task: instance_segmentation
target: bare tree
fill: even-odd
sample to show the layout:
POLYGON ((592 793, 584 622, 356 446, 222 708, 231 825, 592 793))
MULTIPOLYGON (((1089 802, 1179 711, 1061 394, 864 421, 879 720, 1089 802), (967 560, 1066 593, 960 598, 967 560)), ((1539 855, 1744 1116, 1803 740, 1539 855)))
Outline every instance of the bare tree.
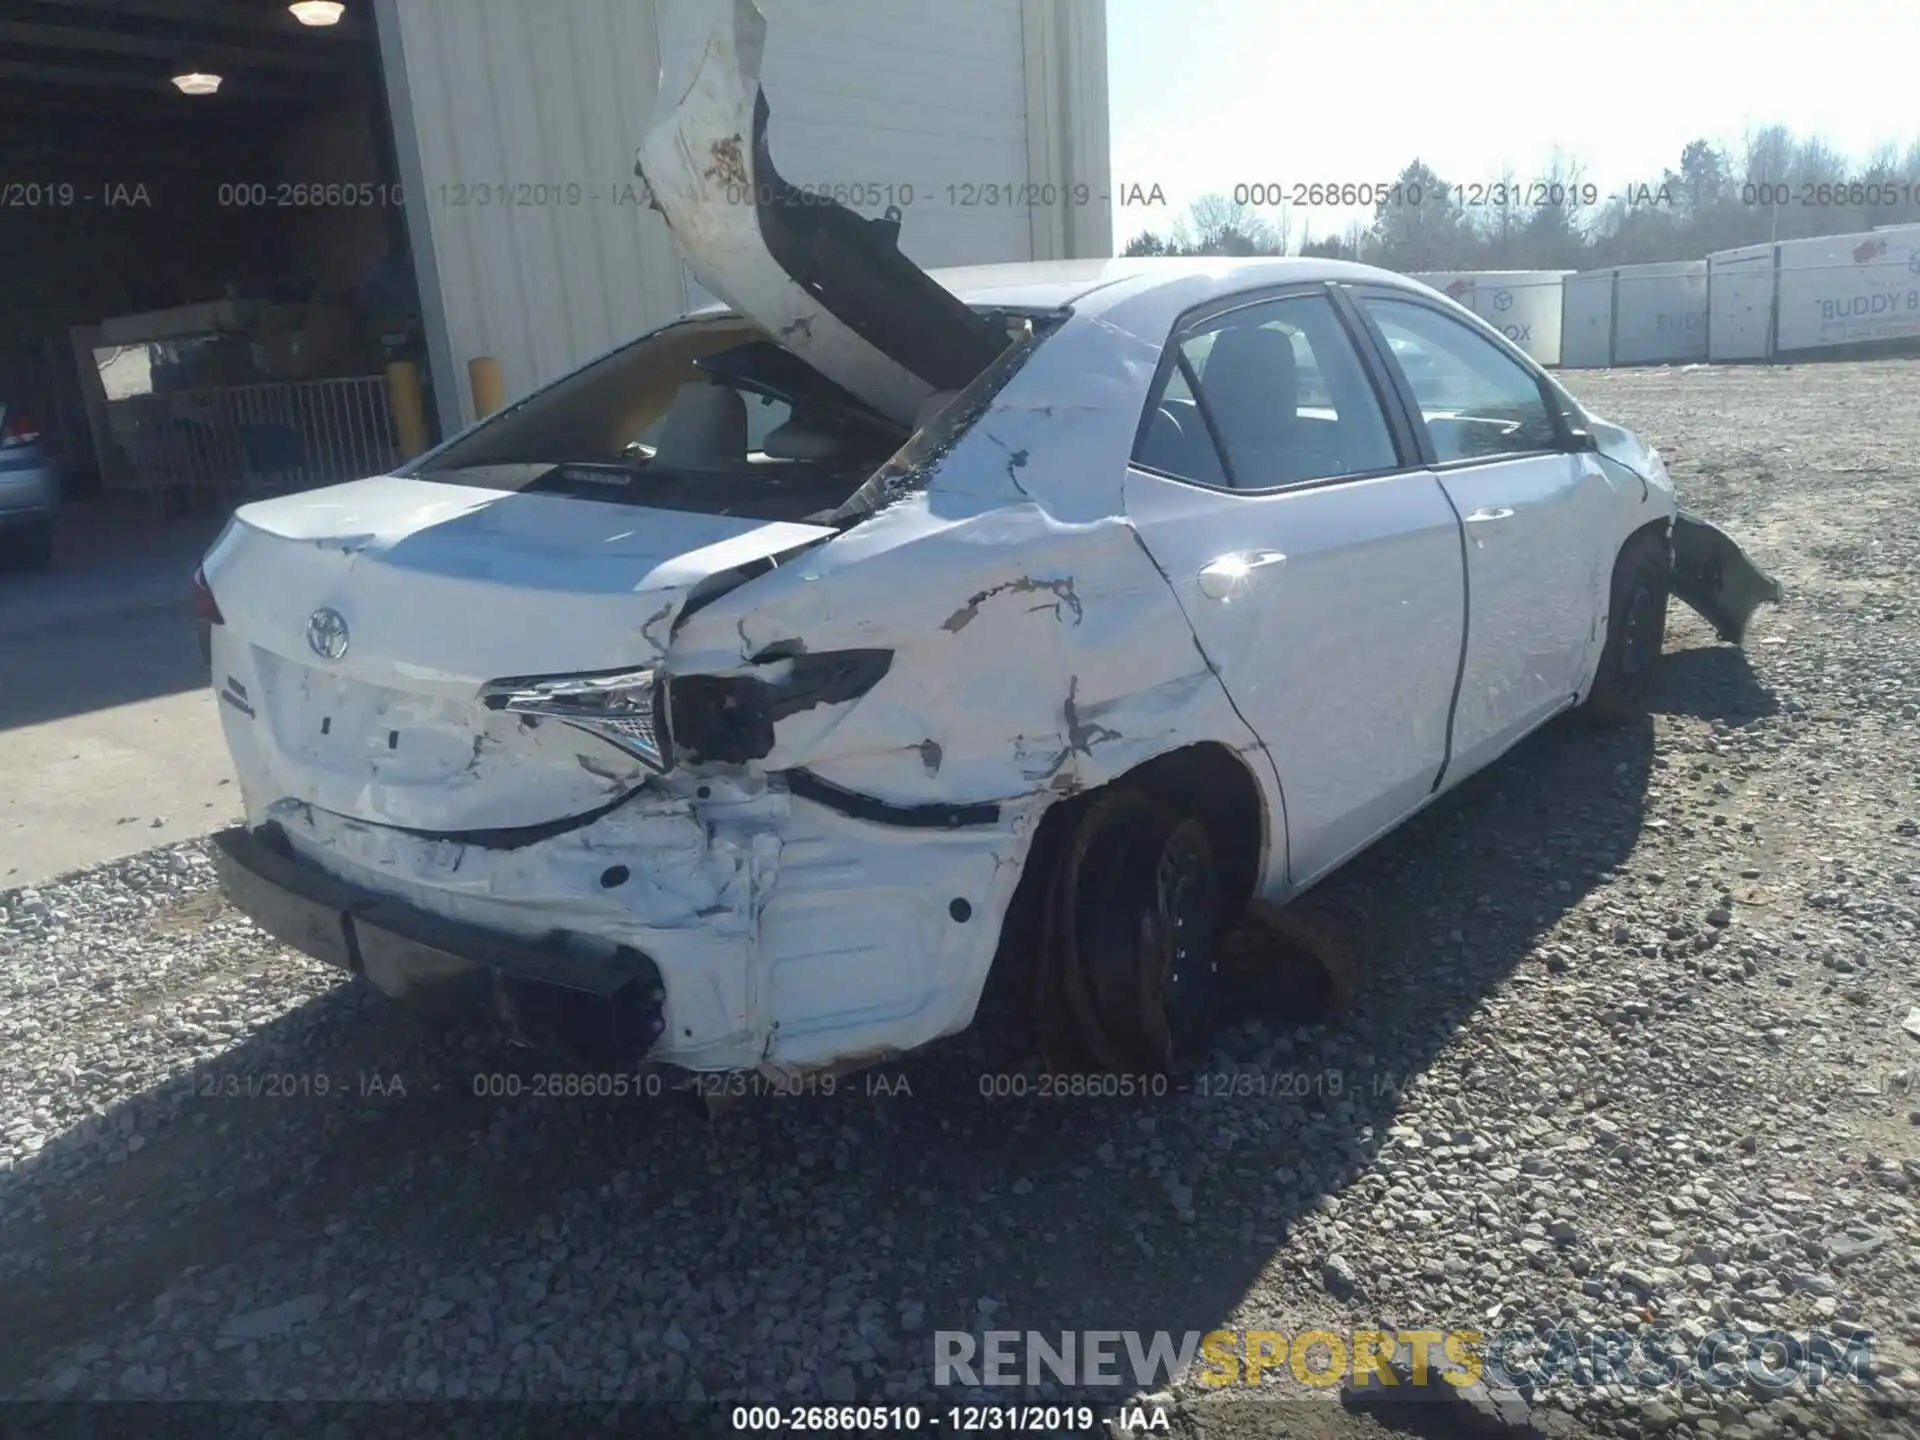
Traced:
POLYGON ((1749 131, 1730 150, 1702 137, 1689 141, 1656 181, 1620 187, 1619 197, 1585 205, 1586 168, 1576 157, 1555 149, 1535 187, 1518 185, 1511 167, 1497 181, 1509 190, 1475 197, 1487 203, 1471 206, 1417 158, 1402 169, 1388 197, 1375 206, 1371 222, 1351 221, 1343 232, 1315 235, 1309 223, 1295 246, 1293 217, 1284 206, 1258 210, 1214 193, 1196 199, 1166 238, 1146 231, 1127 244, 1127 254, 1301 254, 1354 259, 1404 271, 1511 268, 1586 268, 1664 260, 1694 260, 1719 249, 1809 235, 1847 234, 1884 224, 1920 222, 1920 140, 1882 144, 1856 164, 1825 140, 1771 125, 1749 131))
POLYGON ((1174 240, 1182 251, 1191 254, 1240 255, 1281 254, 1281 243, 1271 224, 1256 210, 1223 194, 1208 192, 1190 203, 1188 217, 1175 226, 1174 240))

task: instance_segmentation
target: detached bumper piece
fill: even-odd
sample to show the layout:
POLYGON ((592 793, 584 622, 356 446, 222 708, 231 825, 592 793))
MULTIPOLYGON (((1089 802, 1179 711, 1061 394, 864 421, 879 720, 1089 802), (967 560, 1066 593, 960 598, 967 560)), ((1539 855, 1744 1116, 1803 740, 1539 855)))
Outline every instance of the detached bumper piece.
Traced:
POLYGON ((1683 508, 1677 510, 1672 533, 1672 593, 1713 624, 1720 640, 1742 644, 1753 615, 1762 603, 1782 603, 1784 593, 1780 583, 1761 569, 1727 533, 1683 508))
POLYGON ((700 282, 818 372, 877 412, 912 429, 920 403, 936 391, 964 389, 1009 343, 1006 331, 969 310, 899 250, 899 212, 866 218, 819 190, 793 185, 774 168, 768 139, 769 107, 760 82, 767 22, 751 0, 702 0, 688 7, 689 25, 665 57, 655 108, 636 155, 636 170, 700 282))
POLYGON ((664 984, 652 959, 626 946, 606 958, 587 958, 568 952, 565 933, 556 932, 546 944, 533 944, 436 916, 341 882, 296 858, 272 825, 255 832, 236 826, 214 835, 214 864, 231 901, 273 937, 315 958, 363 976, 373 986, 388 995, 449 1016, 490 1017, 517 1043, 566 1055, 586 1066, 632 1065, 645 1057, 664 1029, 664 984))

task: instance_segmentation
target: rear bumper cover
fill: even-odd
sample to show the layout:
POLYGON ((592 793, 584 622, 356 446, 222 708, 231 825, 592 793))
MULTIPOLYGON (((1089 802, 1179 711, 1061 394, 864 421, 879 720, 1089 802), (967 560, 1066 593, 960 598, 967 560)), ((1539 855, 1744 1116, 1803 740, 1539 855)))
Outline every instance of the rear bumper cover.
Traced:
POLYGON ((491 1018, 519 1043, 568 1055, 582 1064, 620 1066, 644 1060, 664 1029, 664 984, 653 960, 628 946, 609 956, 583 957, 568 951, 566 934, 557 931, 546 945, 532 944, 425 912, 345 883, 297 859, 271 824, 257 831, 235 826, 213 836, 213 856, 222 885, 233 903, 269 934, 317 959, 360 975, 383 993, 442 1013, 491 1018))
POLYGON ((768 141, 769 109, 760 81, 767 23, 752 0, 704 0, 687 10, 693 25, 669 51, 655 109, 636 155, 636 169, 701 283, 822 374, 905 427, 913 426, 920 402, 936 391, 961 390, 1005 348, 1006 331, 977 316, 898 249, 899 213, 867 219, 821 192, 794 186, 775 170, 768 141))

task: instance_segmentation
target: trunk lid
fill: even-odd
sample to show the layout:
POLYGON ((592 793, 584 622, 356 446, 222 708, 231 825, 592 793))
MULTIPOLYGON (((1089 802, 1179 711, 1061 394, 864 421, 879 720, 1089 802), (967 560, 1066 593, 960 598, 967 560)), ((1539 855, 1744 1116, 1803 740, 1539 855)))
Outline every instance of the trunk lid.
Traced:
POLYGON ((653 772, 636 755, 562 720, 521 716, 482 703, 488 682, 509 678, 646 670, 658 663, 685 603, 834 534, 825 526, 675 511, 404 478, 381 477, 245 506, 207 557, 204 571, 224 617, 213 676, 236 753, 262 803, 289 798, 371 822, 447 835, 545 825, 615 803, 653 772))

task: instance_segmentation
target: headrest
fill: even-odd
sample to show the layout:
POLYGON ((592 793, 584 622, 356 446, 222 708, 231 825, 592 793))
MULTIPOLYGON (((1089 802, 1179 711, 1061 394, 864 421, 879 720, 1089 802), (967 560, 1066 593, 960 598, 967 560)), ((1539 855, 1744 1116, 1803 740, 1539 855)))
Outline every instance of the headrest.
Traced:
POLYGON ((697 381, 681 385, 669 407, 652 463, 655 467, 695 470, 726 470, 744 468, 747 458, 747 413, 744 398, 733 388, 697 381))
POLYGON ((801 461, 818 461, 827 459, 845 451, 846 443, 842 437, 809 428, 790 418, 774 428, 765 438, 761 449, 769 457, 801 461))

